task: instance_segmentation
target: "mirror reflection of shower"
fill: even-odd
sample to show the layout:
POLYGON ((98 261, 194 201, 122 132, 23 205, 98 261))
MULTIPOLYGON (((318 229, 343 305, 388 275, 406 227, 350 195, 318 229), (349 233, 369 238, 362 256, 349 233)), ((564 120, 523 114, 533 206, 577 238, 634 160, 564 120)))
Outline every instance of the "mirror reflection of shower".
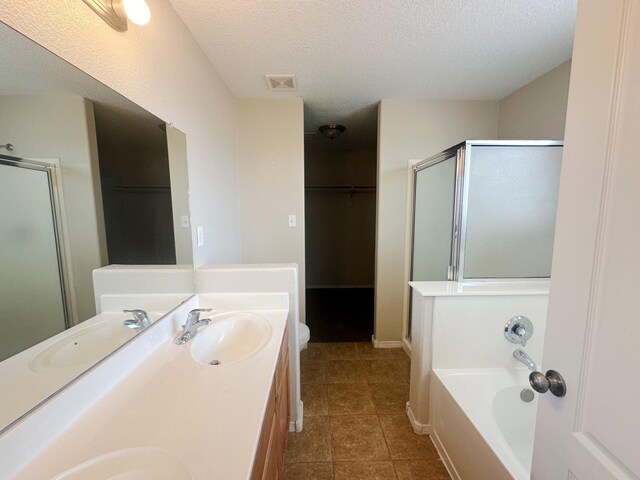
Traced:
POLYGON ((42 162, 26 161, 19 158, 0 155, 0 205, 4 205, 0 212, 0 264, 2 268, 2 280, 0 290, 0 323, 2 327, 0 338, 0 361, 36 344, 53 335, 62 332, 68 325, 68 314, 64 284, 63 248, 59 222, 61 215, 56 198, 57 186, 56 165, 42 162), (38 265, 36 269, 24 268, 25 265, 38 265))

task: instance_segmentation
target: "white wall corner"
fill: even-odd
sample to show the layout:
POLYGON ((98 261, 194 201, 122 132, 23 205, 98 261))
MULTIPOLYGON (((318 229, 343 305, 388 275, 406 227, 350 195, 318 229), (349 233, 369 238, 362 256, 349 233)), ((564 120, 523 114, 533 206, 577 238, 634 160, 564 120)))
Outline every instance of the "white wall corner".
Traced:
POLYGON ((418 422, 411 408, 409 400, 406 404, 406 413, 409 420, 413 429, 416 434, 425 435, 431 435, 431 427, 429 424, 425 424, 418 422))
POLYGON ((303 411, 303 402, 304 401, 300 400, 298 409, 298 413, 297 418, 295 421, 291 421, 290 423, 289 430, 291 432, 301 432, 303 429, 303 418, 304 420, 303 411))

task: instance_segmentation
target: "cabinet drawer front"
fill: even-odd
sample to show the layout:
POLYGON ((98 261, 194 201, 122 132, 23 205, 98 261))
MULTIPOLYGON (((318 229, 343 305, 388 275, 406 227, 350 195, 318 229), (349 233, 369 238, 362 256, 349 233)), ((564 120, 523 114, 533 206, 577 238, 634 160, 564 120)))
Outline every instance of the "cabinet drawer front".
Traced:
POLYGON ((275 421, 275 408, 276 404, 275 391, 275 385, 273 384, 270 392, 259 441, 254 460, 252 471, 251 480, 261 480, 266 461, 267 461, 267 453, 269 446, 269 442, 271 435, 272 426, 275 421))
POLYGON ((276 417, 274 417, 271 425, 269 428, 271 434, 269 438, 268 446, 266 456, 266 462, 262 473, 261 480, 276 480, 280 478, 279 463, 279 453, 278 449, 276 417))
POLYGON ((285 328, 277 365, 275 375, 276 391, 276 395, 278 395, 281 389, 281 386, 289 372, 288 341, 288 328, 285 328))
POLYGON ((276 415, 278 435, 277 437, 279 454, 279 469, 282 473, 284 470, 284 459, 290 423, 290 407, 289 384, 289 371, 287 368, 286 372, 285 381, 282 385, 279 397, 276 402, 276 415))

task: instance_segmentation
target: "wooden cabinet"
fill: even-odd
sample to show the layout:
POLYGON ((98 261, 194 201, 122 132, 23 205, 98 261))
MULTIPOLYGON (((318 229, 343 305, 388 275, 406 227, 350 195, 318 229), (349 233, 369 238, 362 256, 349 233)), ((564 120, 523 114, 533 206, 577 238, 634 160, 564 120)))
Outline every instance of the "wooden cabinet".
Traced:
POLYGON ((289 383, 289 369, 288 336, 286 328, 278 357, 278 361, 268 401, 252 472, 251 480, 280 480, 284 478, 284 457, 290 420, 289 383))

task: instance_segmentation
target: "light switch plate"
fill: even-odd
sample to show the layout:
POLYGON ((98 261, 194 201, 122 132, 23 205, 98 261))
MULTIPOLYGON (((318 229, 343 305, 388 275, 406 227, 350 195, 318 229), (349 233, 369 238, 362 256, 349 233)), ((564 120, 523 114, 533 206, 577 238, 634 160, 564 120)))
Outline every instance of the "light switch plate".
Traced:
POLYGON ((296 215, 292 214, 288 216, 288 226, 291 227, 296 227, 297 222, 296 215))

